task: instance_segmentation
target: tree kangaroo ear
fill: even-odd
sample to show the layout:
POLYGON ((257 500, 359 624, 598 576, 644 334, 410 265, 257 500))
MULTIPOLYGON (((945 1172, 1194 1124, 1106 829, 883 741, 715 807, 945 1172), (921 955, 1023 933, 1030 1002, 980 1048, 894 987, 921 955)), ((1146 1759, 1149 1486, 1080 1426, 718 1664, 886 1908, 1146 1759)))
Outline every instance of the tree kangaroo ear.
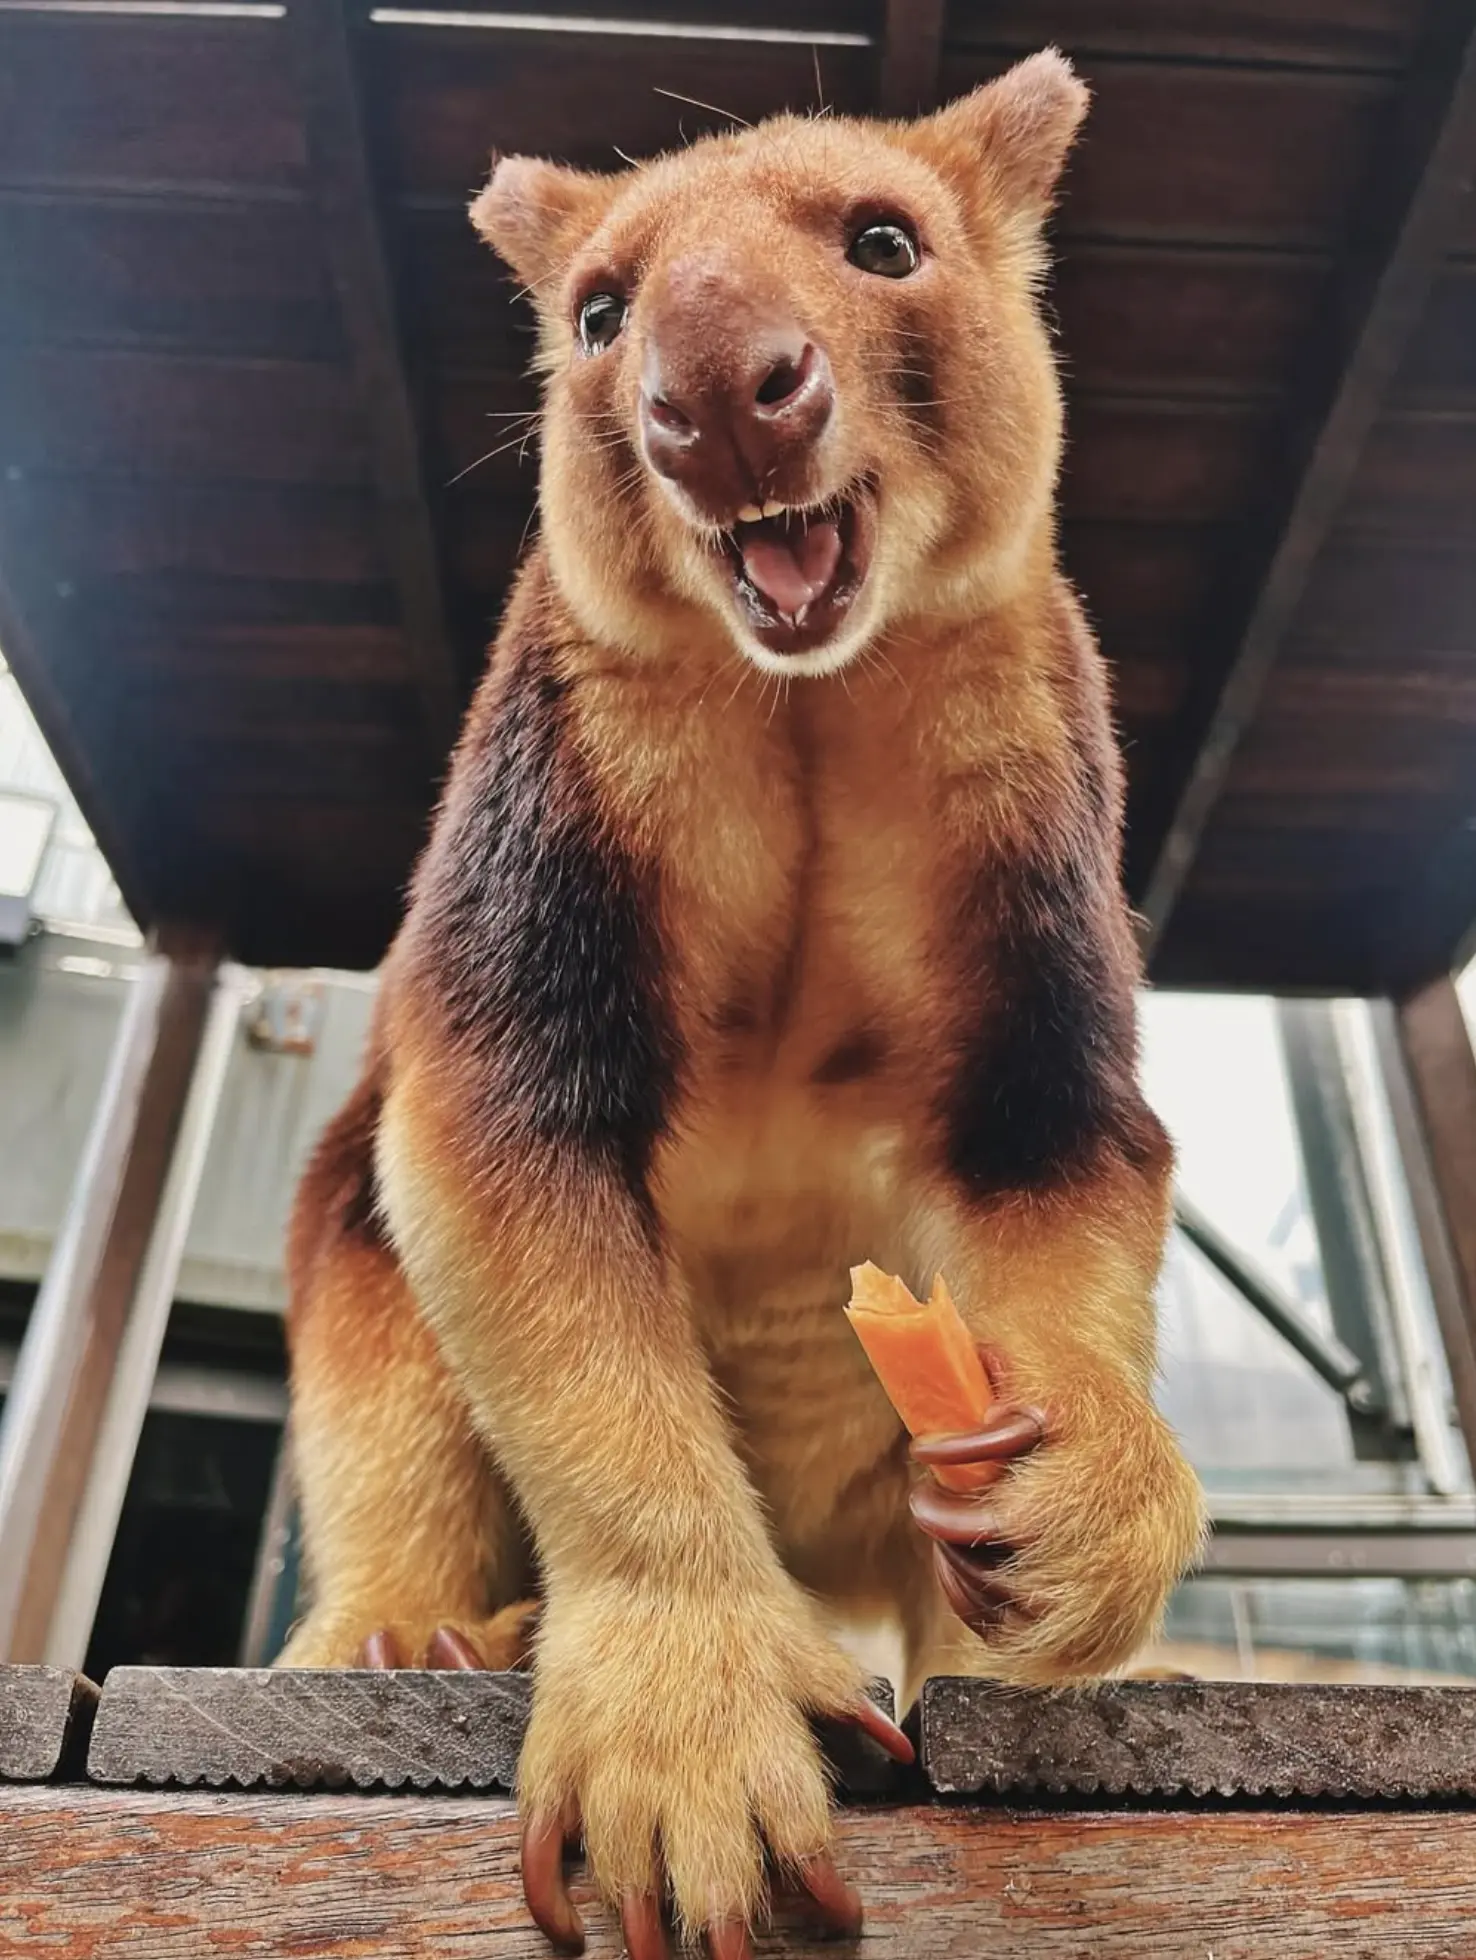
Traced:
POLYGON ((497 159, 489 181, 469 206, 469 215, 476 230, 534 292, 558 273, 598 221, 613 196, 614 178, 574 170, 537 157, 513 156, 497 159))
POLYGON ((1002 203, 1008 211, 1038 223, 1048 214, 1066 157, 1088 107, 1089 91, 1060 52, 1049 48, 1020 63, 995 80, 911 126, 903 135, 971 203, 983 192, 1002 203))

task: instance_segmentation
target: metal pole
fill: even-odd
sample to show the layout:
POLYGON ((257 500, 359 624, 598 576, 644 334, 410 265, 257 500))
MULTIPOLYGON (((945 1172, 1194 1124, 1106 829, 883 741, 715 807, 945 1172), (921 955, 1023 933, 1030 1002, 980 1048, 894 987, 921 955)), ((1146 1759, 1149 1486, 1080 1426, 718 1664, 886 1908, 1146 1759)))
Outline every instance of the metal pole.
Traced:
POLYGON ((60 1443, 73 1379, 86 1334, 90 1293, 117 1203, 152 1052, 168 970, 168 962, 157 955, 147 958, 133 975, 106 1074, 65 1213, 26 1329, 0 1425, 0 1658, 11 1656, 15 1622, 51 1467, 60 1443))
POLYGON ((61 1563, 93 1445, 98 1417, 180 1121, 216 968, 214 949, 199 945, 146 955, 135 974, 66 1211, 26 1333, 0 1427, 0 1659, 40 1660, 50 1620, 61 1563))
POLYGON ((1344 1001, 1336 1004, 1334 1024, 1359 1152, 1367 1168, 1366 1186, 1387 1280, 1387 1301, 1421 1466, 1433 1491, 1448 1495, 1467 1489, 1469 1481, 1453 1425, 1434 1309, 1419 1254, 1415 1223, 1391 1117, 1382 1093, 1371 1018, 1366 1002, 1344 1001))
POLYGON ((1194 1246, 1330 1387, 1337 1391, 1354 1411, 1364 1413, 1372 1406, 1373 1392, 1360 1357, 1334 1335, 1324 1334, 1276 1284, 1226 1241, 1205 1215, 1179 1192, 1174 1197, 1174 1222, 1194 1246))
POLYGON ((263 1519, 255 1575, 243 1625, 238 1664, 246 1668, 267 1666, 283 1646, 291 1622, 298 1578, 298 1517, 296 1484, 293 1470, 290 1426, 284 1426, 263 1519))
POLYGON ((156 1372, 212 1133, 237 1035, 244 990, 236 970, 226 968, 218 974, 164 1188, 118 1350, 84 1488, 62 1570, 44 1651, 48 1665, 82 1669, 156 1372))
POLYGON ((1476 1578, 1476 1532, 1383 1533, 1363 1532, 1324 1533, 1287 1531, 1225 1530, 1215 1529, 1199 1571, 1201 1576, 1251 1579, 1353 1577, 1397 1578, 1409 1581, 1476 1578))
POLYGON ((1364 1165, 1360 1156, 1331 1002, 1316 1000, 1280 1000, 1276 1004, 1277 1025, 1332 1325, 1338 1337, 1360 1357, 1374 1397, 1366 1419, 1349 1414, 1355 1456, 1377 1459, 1410 1454, 1411 1429, 1388 1305, 1388 1285, 1373 1221, 1364 1165))
POLYGON ((1453 981, 1442 977, 1400 1003, 1372 1002, 1370 1012, 1380 1064, 1447 1360, 1468 1458, 1476 1467, 1476 1060, 1453 981))

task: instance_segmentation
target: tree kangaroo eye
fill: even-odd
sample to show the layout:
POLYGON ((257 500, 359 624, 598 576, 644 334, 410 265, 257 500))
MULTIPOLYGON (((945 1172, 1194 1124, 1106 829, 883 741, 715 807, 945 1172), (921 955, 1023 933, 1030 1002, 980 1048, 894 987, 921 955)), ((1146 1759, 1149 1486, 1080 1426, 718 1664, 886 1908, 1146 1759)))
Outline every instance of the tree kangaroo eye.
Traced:
POLYGON ((581 344, 586 354, 594 354, 608 348, 619 335, 623 327, 628 311, 626 300, 615 293, 603 291, 591 295, 583 301, 579 313, 578 325, 581 344))
POLYGON ((878 276, 895 279, 906 277, 918 268, 921 255, 917 241, 909 230, 898 222, 870 223, 852 238, 847 255, 851 263, 864 271, 878 276))

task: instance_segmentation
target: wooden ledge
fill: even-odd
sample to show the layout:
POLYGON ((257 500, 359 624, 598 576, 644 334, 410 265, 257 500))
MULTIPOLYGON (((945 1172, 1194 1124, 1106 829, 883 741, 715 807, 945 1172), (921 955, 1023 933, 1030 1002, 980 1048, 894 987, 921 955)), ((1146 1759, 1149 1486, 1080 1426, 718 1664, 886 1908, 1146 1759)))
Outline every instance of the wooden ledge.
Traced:
MULTIPOLYGON (((99 1783, 256 1788, 511 1791, 530 1708, 532 1683, 528 1674, 442 1671, 260 1670, 119 1667, 109 1672, 88 1755, 88 1775, 99 1783)), ((843 1794, 853 1799, 891 1794, 898 1788, 894 1767, 878 1746, 849 1727, 821 1724, 820 1737, 843 1794)), ((895 1705, 888 1684, 872 1683, 872 1696, 890 1715, 895 1705)))
POLYGON ((0 1781, 40 1781, 81 1770, 88 1736, 99 1692, 92 1682, 70 1670, 36 1665, 0 1665, 0 1781))
MULTIPOLYGON (((1476 1948, 1476 1690, 1124 1684, 1076 1696, 1016 1695, 966 1680, 930 1682, 921 1713, 922 1766, 880 1805, 845 1804, 838 1813, 839 1859, 867 1898, 867 1960, 1306 1960, 1454 1960, 1476 1948), (1150 1792, 1158 1807, 1125 1807, 1122 1792, 1150 1792), (1255 1792, 1277 1792, 1280 1808, 1253 1807, 1255 1792)), ((315 1954, 339 1960, 548 1959, 521 1901, 515 1808, 507 1798, 465 1793, 511 1778, 530 1696, 526 1676, 136 1670, 110 1674, 93 1737, 91 1774, 160 1787, 43 1782, 0 1788, 0 1951, 66 1954, 70 1960, 191 1960, 216 1951, 244 1960, 315 1954), (201 1785, 458 1785, 463 1795, 371 1795, 320 1786, 314 1794, 201 1785)), ((807 1960, 833 1954, 782 1896, 775 1924, 756 1941, 757 1960, 807 1960)), ((623 1944, 576 1867, 572 1885, 588 1919, 590 1960, 615 1960, 623 1944)))
MULTIPOLYGON (((1476 1813, 1431 1811, 1340 1816, 1279 1811, 1032 1813, 939 1804, 841 1811, 838 1860, 863 1889, 869 1915, 861 1949, 817 1942, 782 1898, 775 1926, 755 1943, 759 1960, 825 1960, 860 1951, 870 1960, 1277 1960, 1449 1960, 1472 1953, 1476 1909, 1476 1813)), ((525 1917, 517 1876, 516 1817, 506 1798, 172 1792, 19 1785, 0 1794, 0 1948, 79 1960, 190 1960, 227 1951, 234 1960, 281 1960, 288 1954, 359 1960, 550 1960, 551 1950, 525 1917)), ((575 1868, 572 1889, 586 1916, 589 1960, 617 1960, 623 1942, 575 1868)))
MULTIPOLYGON (((822 1738, 846 1796, 922 1800, 936 1796, 1139 1797, 1185 1804, 1204 1799, 1308 1798, 1351 1804, 1415 1799, 1476 1800, 1476 1689, 1155 1682, 1119 1684, 1071 1694, 1016 1693, 964 1678, 929 1681, 920 1706, 920 1770, 900 1775, 875 1746, 852 1730, 826 1726, 822 1738)), ((87 1771, 96 1782, 182 1787, 509 1791, 513 1783, 531 1698, 531 1680, 522 1674, 119 1668, 109 1675, 94 1728, 87 1771)), ((890 1690, 872 1690, 890 1710, 890 1690)))
POLYGON ((1304 1798, 1354 1804, 1369 1801, 1476 1798, 1476 1689, 1260 1683, 1128 1682, 1060 1695, 1011 1693, 973 1679, 937 1678, 925 1684, 921 1706, 922 1762, 931 1791, 944 1795, 1067 1795, 1075 1799, 1127 1795, 1187 1802, 1208 1798, 1304 1798))
POLYGON ((107 1678, 88 1756, 87 1775, 101 1783, 208 1786, 511 1791, 528 1715, 532 1684, 528 1674, 437 1671, 261 1670, 118 1667, 107 1678))

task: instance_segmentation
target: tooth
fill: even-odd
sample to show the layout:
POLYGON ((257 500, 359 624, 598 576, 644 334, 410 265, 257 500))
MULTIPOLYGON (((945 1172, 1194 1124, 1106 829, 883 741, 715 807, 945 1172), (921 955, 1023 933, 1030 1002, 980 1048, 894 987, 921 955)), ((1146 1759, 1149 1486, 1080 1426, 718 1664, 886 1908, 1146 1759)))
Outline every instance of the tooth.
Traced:
POLYGON ((795 630, 803 630, 809 611, 809 604, 800 607, 792 617, 792 623, 795 630))
POLYGON ((762 510, 755 504, 749 504, 740 508, 738 512, 738 522, 757 523, 766 515, 773 514, 766 509, 762 510))
POLYGON ((772 518, 781 514, 786 510, 787 506, 781 502, 769 499, 762 507, 762 517, 766 519, 772 518))

